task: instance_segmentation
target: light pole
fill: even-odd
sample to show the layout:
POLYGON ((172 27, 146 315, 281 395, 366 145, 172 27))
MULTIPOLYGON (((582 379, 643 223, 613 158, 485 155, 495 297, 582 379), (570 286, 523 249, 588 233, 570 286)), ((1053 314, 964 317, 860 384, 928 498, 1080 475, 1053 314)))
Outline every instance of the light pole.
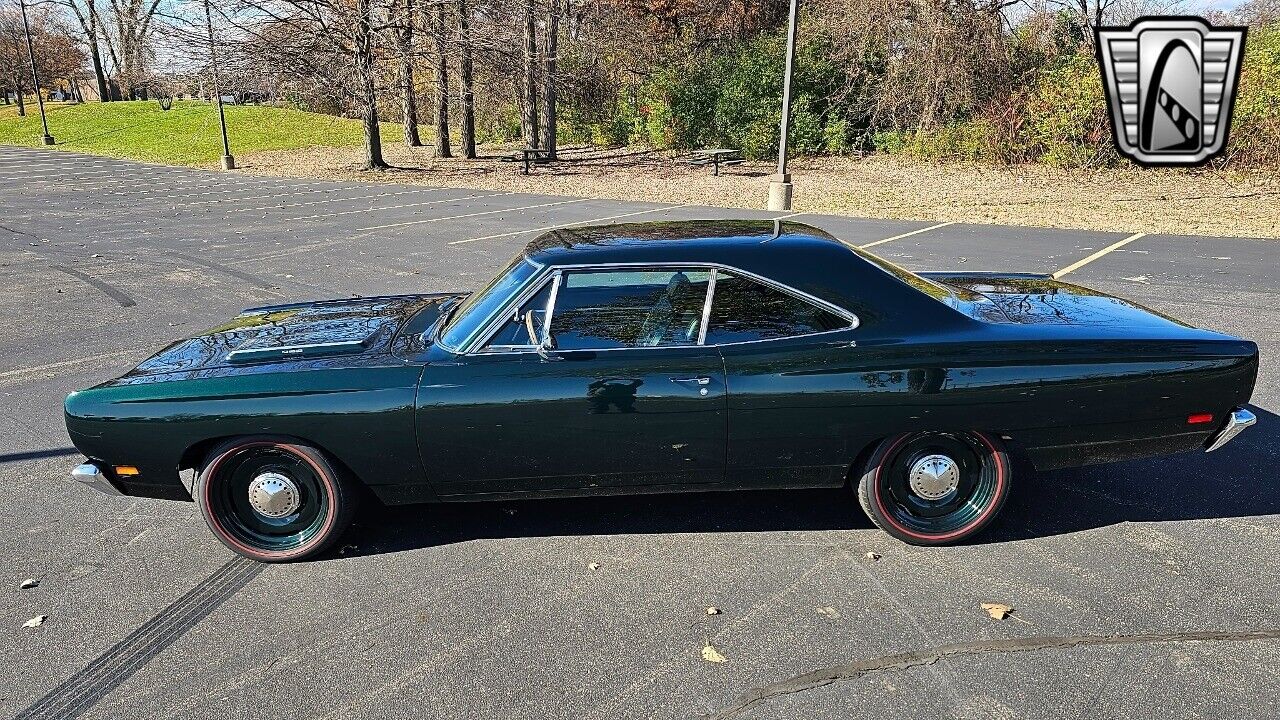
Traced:
POLYGON ((787 161, 792 79, 797 29, 797 20, 798 0, 790 0, 788 35, 785 65, 784 84, 782 100, 782 115, 780 123, 780 140, 777 169, 777 174, 771 177, 767 209, 773 211, 791 211, 793 188, 790 176, 787 171, 787 161))
POLYGON ((218 80, 217 66, 214 35, 212 26, 210 4, 209 0, 204 0, 204 5, 210 50, 210 56, 214 95, 219 117, 223 149, 221 163, 223 170, 231 170, 235 168, 235 162, 230 150, 224 112, 218 80))
POLYGON ((25 0, 20 0, 20 6, 24 29, 26 43, 28 51, 33 83, 43 129, 42 144, 48 146, 54 145, 55 141, 49 132, 45 110, 43 104, 34 55, 33 46, 26 11, 25 0))

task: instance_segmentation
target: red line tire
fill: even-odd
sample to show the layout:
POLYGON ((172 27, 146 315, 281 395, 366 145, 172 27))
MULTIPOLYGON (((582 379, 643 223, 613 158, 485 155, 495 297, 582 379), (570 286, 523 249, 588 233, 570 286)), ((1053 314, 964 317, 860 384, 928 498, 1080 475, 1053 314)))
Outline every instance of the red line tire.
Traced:
POLYGON ((943 545, 961 542, 979 533, 996 517, 1008 496, 1012 478, 1012 463, 1000 439, 975 431, 959 432, 916 432, 887 438, 878 445, 867 462, 857 483, 857 494, 861 507, 872 522, 891 536, 912 545, 943 545))
POLYGON ((238 554, 262 562, 284 562, 312 558, 332 546, 350 525, 359 498, 352 483, 319 448, 288 438, 257 436, 237 438, 218 445, 209 452, 196 477, 192 494, 207 525, 219 541, 238 554), (268 478, 271 495, 262 493, 263 478, 268 478))

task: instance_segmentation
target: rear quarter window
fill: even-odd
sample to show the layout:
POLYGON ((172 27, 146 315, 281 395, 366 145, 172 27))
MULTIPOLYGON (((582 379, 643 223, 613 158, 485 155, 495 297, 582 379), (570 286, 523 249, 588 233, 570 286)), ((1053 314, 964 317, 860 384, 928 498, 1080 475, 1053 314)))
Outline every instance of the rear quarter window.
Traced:
POLYGON ((706 338, 706 344, 721 344, 800 336, 847 328, 852 325, 847 319, 803 299, 753 280, 720 270, 717 274, 706 338))

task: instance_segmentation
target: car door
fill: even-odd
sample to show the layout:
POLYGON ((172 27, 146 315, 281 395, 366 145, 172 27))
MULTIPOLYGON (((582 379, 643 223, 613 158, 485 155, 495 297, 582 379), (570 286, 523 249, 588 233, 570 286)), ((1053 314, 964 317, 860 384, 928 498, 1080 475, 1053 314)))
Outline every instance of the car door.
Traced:
POLYGON ((795 290, 739 271, 718 271, 705 339, 707 345, 718 345, 724 359, 729 389, 727 475, 734 485, 745 487, 821 487, 841 484, 866 422, 874 424, 874 412, 865 407, 867 394, 856 352, 852 347, 857 320, 851 313, 795 290))
POLYGON ((726 430, 726 388, 723 363, 717 349, 702 344, 710 270, 673 267, 554 268, 527 299, 502 311, 509 319, 473 351, 427 366, 419 393, 418 424, 421 450, 429 478, 441 496, 535 492, 589 493, 636 487, 681 489, 724 482, 726 430), (541 349, 528 335, 531 325, 539 341, 548 337, 550 347, 541 349))

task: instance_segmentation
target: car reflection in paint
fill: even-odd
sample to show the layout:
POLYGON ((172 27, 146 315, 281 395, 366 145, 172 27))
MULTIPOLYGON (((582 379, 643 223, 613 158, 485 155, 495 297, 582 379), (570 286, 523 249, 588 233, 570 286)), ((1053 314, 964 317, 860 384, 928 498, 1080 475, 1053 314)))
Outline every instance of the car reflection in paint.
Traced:
POLYGON ((475 292, 350 299, 257 308, 201 335, 174 343, 123 376, 66 398, 66 420, 72 442, 88 457, 74 475, 97 488, 127 495, 195 500, 215 536, 239 553, 264 561, 299 559, 323 551, 344 531, 362 484, 383 504, 754 488, 837 487, 848 484, 874 524, 908 543, 941 544, 974 536, 995 516, 1011 489, 1013 455, 1044 470, 1217 447, 1254 420, 1246 409, 1259 367, 1256 344, 1177 321, 1118 298, 1035 274, 911 273, 804 224, 784 222, 700 221, 587 227, 552 231, 533 241, 483 288, 475 292), (189 491, 178 476, 186 467, 198 471, 189 491))

